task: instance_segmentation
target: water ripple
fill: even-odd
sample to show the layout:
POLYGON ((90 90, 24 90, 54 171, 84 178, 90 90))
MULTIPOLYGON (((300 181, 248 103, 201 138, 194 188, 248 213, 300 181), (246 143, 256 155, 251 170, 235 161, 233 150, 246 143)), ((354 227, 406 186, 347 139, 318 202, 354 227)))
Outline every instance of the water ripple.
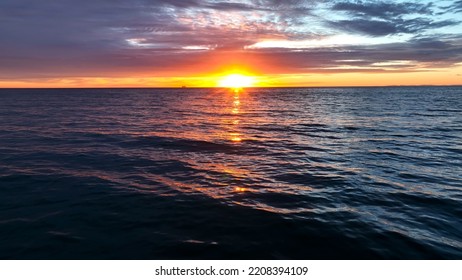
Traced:
POLYGON ((0 258, 11 259, 122 259, 209 258, 388 259, 457 259, 462 257, 462 159, 462 108, 460 87, 396 88, 251 89, 238 93, 217 89, 172 89, 0 90, 0 258))

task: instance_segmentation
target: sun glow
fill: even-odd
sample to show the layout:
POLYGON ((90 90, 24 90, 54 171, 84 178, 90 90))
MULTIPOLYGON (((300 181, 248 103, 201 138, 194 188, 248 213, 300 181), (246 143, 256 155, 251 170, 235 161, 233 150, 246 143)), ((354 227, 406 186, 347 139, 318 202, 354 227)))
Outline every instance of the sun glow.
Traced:
POLYGON ((232 88, 236 89, 240 88, 249 87, 253 85, 255 81, 253 77, 247 76, 240 74, 231 74, 221 78, 218 82, 218 86, 221 87, 232 88))

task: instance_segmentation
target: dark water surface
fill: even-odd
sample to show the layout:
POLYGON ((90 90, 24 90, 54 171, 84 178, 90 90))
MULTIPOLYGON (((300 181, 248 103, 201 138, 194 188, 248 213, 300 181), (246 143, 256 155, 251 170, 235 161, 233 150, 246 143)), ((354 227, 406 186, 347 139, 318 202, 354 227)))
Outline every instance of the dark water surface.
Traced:
POLYGON ((267 259, 431 259, 462 258, 462 87, 393 87, 388 88, 260 89, 249 89, 240 93, 219 89, 148 89, 0 90, 0 259, 267 259))

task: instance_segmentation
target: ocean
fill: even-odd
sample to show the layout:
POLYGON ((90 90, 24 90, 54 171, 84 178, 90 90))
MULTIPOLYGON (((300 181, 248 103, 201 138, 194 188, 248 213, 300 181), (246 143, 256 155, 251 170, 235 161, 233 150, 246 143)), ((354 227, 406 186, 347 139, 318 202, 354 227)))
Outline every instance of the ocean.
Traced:
POLYGON ((236 92, 226 89, 0 89, 0 259, 462 259, 462 87, 361 87, 355 88, 250 88, 236 92))

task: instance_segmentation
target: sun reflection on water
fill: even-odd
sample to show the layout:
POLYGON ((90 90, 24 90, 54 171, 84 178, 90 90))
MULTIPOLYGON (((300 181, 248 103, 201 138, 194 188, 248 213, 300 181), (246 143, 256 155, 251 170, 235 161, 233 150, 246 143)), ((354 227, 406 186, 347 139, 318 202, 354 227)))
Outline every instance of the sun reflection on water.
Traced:
POLYGON ((233 124, 232 131, 229 133, 230 139, 234 143, 243 141, 242 140, 241 133, 239 132, 240 114, 240 104, 241 106, 240 93, 242 91, 238 91, 235 89, 234 91, 233 100, 231 108, 231 112, 233 116, 233 118, 231 122, 233 124))

